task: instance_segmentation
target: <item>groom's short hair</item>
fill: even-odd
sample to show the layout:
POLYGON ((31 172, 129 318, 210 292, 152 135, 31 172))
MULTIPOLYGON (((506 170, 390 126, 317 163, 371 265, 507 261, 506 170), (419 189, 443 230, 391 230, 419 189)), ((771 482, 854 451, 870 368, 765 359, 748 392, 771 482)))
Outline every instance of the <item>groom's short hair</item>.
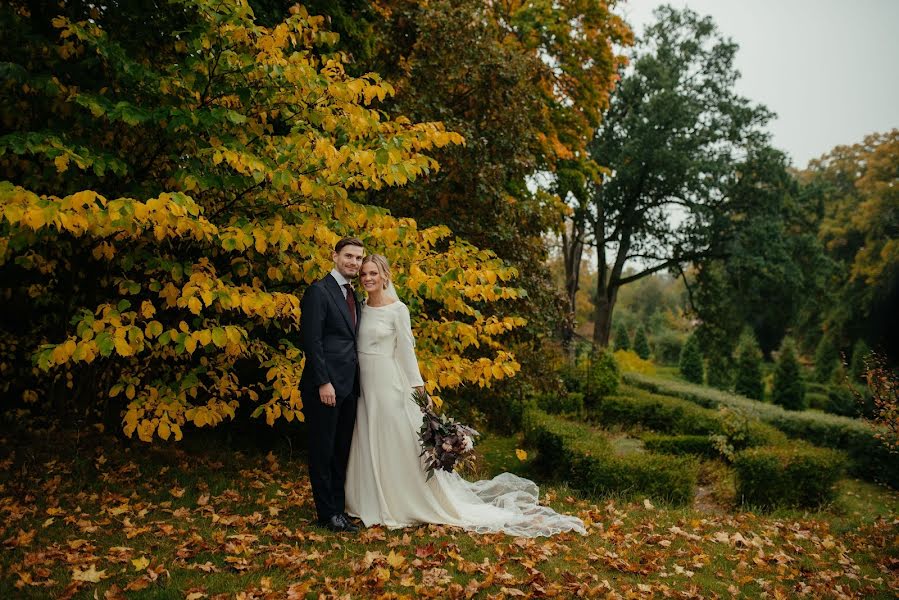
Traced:
POLYGON ((364 243, 360 239, 353 237, 345 237, 338 241, 335 247, 334 251, 339 254, 341 250, 345 247, 350 245, 359 247, 364 249, 364 243))

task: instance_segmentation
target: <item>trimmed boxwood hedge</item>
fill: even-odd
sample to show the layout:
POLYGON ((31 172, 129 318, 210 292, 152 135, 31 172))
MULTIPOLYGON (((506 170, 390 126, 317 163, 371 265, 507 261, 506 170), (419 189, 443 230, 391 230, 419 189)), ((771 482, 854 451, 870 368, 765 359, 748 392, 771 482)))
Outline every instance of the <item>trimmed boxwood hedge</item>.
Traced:
MULTIPOLYGON (((724 433, 721 414, 716 410, 703 408, 691 402, 670 396, 655 394, 630 386, 626 386, 621 389, 624 394, 605 398, 587 413, 588 418, 603 425, 621 425, 629 427, 636 425, 664 434, 706 436, 724 433)), ((740 448, 785 443, 787 439, 785 435, 772 426, 754 420, 749 423, 746 440, 740 448)))
POLYGON ((582 413, 584 409, 584 394, 577 392, 565 392, 557 394, 549 393, 542 394, 536 397, 536 402, 539 409, 550 414, 573 414, 578 415, 582 413))
POLYGON ((525 415, 524 424, 526 442, 537 450, 535 465, 544 475, 567 481, 573 488, 594 496, 614 494, 649 497, 679 505, 687 503, 693 498, 698 472, 698 463, 691 457, 679 457, 645 452, 629 454, 625 457, 615 454, 609 442, 602 434, 583 424, 574 422, 530 408, 525 415))
POLYGON ((668 394, 694 403, 707 408, 725 406, 739 409, 751 416, 778 429, 793 438, 798 438, 816 445, 846 451, 849 457, 848 469, 851 474, 870 480, 884 483, 899 490, 899 462, 875 436, 876 430, 861 420, 813 411, 788 411, 778 406, 683 382, 669 381, 641 374, 628 373, 623 376, 627 384, 657 393, 668 394))
POLYGON ((734 463, 737 482, 737 497, 742 504, 767 509, 779 506, 789 507, 814 508, 832 500, 835 494, 834 486, 843 473, 846 460, 842 453, 834 450, 802 445, 793 447, 761 447, 746 450, 737 454, 734 463))
POLYGON ((646 449, 650 451, 664 454, 683 455, 696 455, 711 458, 720 457, 720 453, 709 435, 676 435, 672 436, 660 435, 647 435, 642 438, 646 449))

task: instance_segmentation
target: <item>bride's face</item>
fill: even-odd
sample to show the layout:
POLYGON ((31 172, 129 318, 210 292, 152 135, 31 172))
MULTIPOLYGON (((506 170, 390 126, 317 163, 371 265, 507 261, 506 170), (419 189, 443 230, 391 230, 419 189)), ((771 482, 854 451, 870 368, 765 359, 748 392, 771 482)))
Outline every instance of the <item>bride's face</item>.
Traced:
POLYGON ((373 262, 366 262, 362 267, 360 274, 362 285, 366 292, 370 294, 374 291, 379 291, 385 289, 385 281, 377 265, 373 262))

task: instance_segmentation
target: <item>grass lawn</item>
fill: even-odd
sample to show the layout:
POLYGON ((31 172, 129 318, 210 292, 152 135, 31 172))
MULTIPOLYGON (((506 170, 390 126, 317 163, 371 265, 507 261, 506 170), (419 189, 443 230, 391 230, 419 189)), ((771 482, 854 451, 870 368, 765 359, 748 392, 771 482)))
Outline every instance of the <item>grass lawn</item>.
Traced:
MULTIPOLYGON (((232 450, 209 435, 196 435, 177 445, 152 447, 95 433, 55 432, 5 432, 0 445, 0 502, 3 518, 0 598, 354 598, 433 598, 590 597, 730 597, 893 598, 899 593, 899 496, 893 491, 854 480, 842 481, 838 501, 816 513, 786 511, 765 515, 735 511, 727 505, 727 472, 709 466, 705 491, 691 507, 677 509, 611 498, 596 501, 580 498, 561 485, 543 487, 543 500, 558 510, 577 514, 588 524, 589 536, 570 534, 532 540, 496 535, 474 535, 458 529, 433 525, 393 531, 373 527, 358 535, 332 534, 313 525, 313 508, 304 461, 284 448, 270 454, 232 450)), ((516 455, 519 439, 488 434, 480 445, 481 456, 470 475, 486 476, 509 470, 528 476, 533 455, 522 461, 516 455)))

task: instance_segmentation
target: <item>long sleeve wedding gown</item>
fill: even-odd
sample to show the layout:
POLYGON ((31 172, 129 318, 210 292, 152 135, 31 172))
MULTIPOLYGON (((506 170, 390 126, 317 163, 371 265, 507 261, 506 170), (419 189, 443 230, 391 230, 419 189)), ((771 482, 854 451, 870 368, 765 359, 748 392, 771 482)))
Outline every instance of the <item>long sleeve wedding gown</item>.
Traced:
POLYGON ((366 526, 381 524, 389 528, 399 528, 422 523, 434 523, 458 526, 478 533, 499 532, 525 537, 548 536, 565 531, 586 532, 583 522, 576 517, 561 514, 538 504, 538 486, 533 482, 506 472, 490 480, 468 482, 456 473, 439 470, 428 481, 420 456, 421 449, 417 434, 422 420, 421 411, 411 399, 412 387, 424 385, 415 358, 409 310, 401 301, 378 307, 364 306, 357 339, 361 380, 361 389, 346 481, 346 502, 348 514, 361 519, 366 526))

